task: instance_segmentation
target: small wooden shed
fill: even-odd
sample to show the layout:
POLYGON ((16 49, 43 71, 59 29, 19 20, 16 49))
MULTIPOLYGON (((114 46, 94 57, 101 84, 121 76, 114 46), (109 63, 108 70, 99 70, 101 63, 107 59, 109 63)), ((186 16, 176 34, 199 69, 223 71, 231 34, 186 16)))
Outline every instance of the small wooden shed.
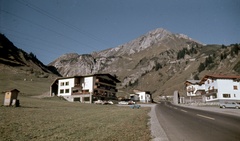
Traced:
POLYGON ((20 91, 16 89, 11 89, 13 90, 6 91, 5 94, 4 102, 4 106, 14 106, 18 107, 19 105, 19 100, 17 99, 18 95, 18 94, 20 91))

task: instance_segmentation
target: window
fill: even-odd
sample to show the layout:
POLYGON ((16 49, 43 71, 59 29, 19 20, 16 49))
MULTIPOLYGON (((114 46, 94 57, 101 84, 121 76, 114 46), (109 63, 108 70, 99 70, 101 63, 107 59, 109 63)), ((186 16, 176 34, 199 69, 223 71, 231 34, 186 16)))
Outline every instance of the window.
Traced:
POLYGON ((236 94, 234 94, 234 97, 236 97, 236 94))
POLYGON ((84 97, 84 101, 90 101, 90 97, 84 97))
POLYGON ((230 98, 232 96, 229 94, 223 94, 223 98, 230 98))
POLYGON ((63 94, 64 92, 64 90, 62 88, 60 91, 60 94, 63 94))
POLYGON ((65 93, 69 93, 69 89, 65 89, 65 93))
POLYGON ((238 88, 235 84, 233 87, 234 90, 238 90, 238 88))
POLYGON ((64 86, 64 82, 62 82, 61 81, 60 86, 64 86))
POLYGON ((69 84, 69 82, 65 82, 65 85, 68 86, 69 84))

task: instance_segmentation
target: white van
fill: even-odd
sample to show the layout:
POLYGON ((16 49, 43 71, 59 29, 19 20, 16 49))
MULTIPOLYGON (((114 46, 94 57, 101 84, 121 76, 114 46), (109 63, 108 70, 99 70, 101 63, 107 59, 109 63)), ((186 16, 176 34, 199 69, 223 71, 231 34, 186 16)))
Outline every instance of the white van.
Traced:
POLYGON ((224 102, 220 102, 220 108, 233 108, 240 109, 240 102, 234 102, 226 101, 224 102))

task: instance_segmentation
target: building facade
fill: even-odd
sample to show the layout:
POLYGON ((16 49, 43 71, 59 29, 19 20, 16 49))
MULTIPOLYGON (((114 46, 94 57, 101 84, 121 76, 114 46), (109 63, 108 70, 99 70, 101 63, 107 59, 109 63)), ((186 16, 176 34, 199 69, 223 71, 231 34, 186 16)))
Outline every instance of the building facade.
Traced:
POLYGON ((230 76, 212 75, 206 75, 201 81, 201 83, 205 85, 205 93, 203 96, 204 103, 205 102, 210 102, 229 101, 240 101, 240 76, 230 76))
POLYGON ((191 102, 189 103, 196 102, 200 102, 204 101, 202 99, 202 94, 206 93, 205 92, 205 85, 200 83, 201 80, 189 80, 185 81, 185 86, 187 98, 186 97, 185 102, 188 102, 186 103, 191 102))
POLYGON ((67 77, 59 78, 54 81, 51 86, 50 91, 51 96, 55 96, 54 95, 63 97, 69 101, 78 101, 86 103, 91 103, 96 100, 104 100, 115 99, 116 97, 116 93, 117 91, 116 86, 120 81, 116 78, 113 76, 109 74, 92 74, 94 75, 83 76, 79 76, 67 77))
POLYGON ((152 96, 149 91, 143 91, 137 90, 133 90, 136 96, 137 94, 139 101, 139 102, 146 103, 151 103, 152 101, 152 96))
POLYGON ((187 96, 192 97, 196 96, 200 96, 202 93, 200 92, 205 90, 205 86, 204 84, 200 84, 200 80, 187 80, 185 83, 185 87, 187 92, 187 96))

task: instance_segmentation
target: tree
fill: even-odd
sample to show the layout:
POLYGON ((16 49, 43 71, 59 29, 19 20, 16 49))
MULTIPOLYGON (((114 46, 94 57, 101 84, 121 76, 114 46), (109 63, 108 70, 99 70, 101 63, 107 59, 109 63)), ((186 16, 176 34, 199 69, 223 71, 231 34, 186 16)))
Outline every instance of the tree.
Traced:
POLYGON ((224 59, 224 55, 222 53, 220 56, 221 61, 222 60, 224 59))
POLYGON ((213 64, 213 60, 211 56, 209 55, 207 59, 206 57, 205 63, 205 67, 209 66, 212 62, 213 64))
POLYGON ((194 80, 199 80, 200 79, 197 73, 195 76, 194 74, 194 80))
POLYGON ((222 49, 226 48, 226 47, 223 43, 222 45, 222 49))
POLYGON ((205 71, 205 67, 204 63, 200 63, 199 68, 198 66, 198 71, 199 73, 203 71, 204 69, 205 71))
POLYGON ((159 63, 157 63, 155 67, 155 71, 157 71, 162 68, 162 65, 159 63))
POLYGON ((231 50, 231 53, 235 53, 237 56, 238 54, 239 49, 238 44, 234 44, 234 45, 231 50))

